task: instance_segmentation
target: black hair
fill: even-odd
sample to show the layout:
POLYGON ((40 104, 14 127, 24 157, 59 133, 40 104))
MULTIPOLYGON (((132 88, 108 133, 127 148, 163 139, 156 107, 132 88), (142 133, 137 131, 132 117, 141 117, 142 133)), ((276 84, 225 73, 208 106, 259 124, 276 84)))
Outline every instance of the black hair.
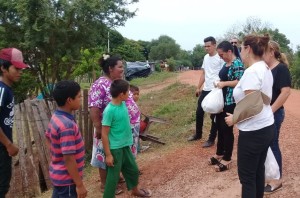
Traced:
POLYGON ((219 45, 218 43, 217 49, 221 49, 225 52, 228 52, 230 49, 234 54, 235 56, 241 60, 240 54, 238 49, 236 45, 232 45, 229 41, 222 41, 219 45))
POLYGON ((117 55, 109 57, 111 56, 108 54, 103 54, 101 58, 99 60, 99 62, 98 60, 100 66, 105 74, 107 75, 111 74, 109 72, 109 68, 114 68, 117 64, 118 61, 122 61, 122 58, 121 57, 117 55))
POLYGON ((216 41, 214 37, 210 36, 204 39, 204 43, 209 42, 213 43, 211 44, 216 44, 216 41))
MULTIPOLYGON (((4 67, 2 68, 8 70, 9 68, 12 64, 11 62, 6 60, 0 59, 0 67, 4 67)), ((2 75, 2 71, 0 68, 0 75, 2 75)))
POLYGON ((227 41, 222 41, 219 45, 218 43, 217 49, 221 49, 225 52, 228 52, 230 49, 233 53, 234 51, 233 45, 229 42, 227 41))
POLYGON ((138 87, 134 85, 130 84, 130 88, 131 92, 138 91, 139 91, 139 87, 138 87))
POLYGON ((65 105, 68 98, 76 99, 74 98, 77 96, 81 89, 79 84, 76 82, 72 80, 64 80, 59 82, 55 85, 53 92, 53 97, 57 104, 60 107, 65 105))
POLYGON ((114 98, 118 97, 121 93, 125 94, 129 89, 129 83, 126 81, 122 79, 118 79, 113 81, 110 88, 110 92, 113 98, 114 98))

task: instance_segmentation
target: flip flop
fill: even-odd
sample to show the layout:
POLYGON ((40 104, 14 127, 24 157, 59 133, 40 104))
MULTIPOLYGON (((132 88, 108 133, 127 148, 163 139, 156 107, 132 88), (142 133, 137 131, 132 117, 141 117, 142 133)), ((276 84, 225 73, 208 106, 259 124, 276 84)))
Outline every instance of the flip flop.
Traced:
POLYGON ((151 197, 152 193, 149 189, 139 189, 140 194, 142 191, 142 194, 135 195, 133 196, 140 197, 151 197))

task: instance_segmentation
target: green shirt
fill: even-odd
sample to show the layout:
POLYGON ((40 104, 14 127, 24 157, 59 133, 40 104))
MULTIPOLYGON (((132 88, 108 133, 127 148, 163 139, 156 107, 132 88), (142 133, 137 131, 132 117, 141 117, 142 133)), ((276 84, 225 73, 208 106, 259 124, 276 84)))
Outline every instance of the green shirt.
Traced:
POLYGON ((105 109, 103 113, 102 125, 105 126, 110 126, 110 129, 108 137, 110 145, 110 149, 115 149, 122 148, 127 146, 131 146, 133 143, 133 138, 131 129, 130 124, 129 116, 127 106, 126 108, 125 102, 123 102, 119 105, 115 105, 110 102, 105 109))

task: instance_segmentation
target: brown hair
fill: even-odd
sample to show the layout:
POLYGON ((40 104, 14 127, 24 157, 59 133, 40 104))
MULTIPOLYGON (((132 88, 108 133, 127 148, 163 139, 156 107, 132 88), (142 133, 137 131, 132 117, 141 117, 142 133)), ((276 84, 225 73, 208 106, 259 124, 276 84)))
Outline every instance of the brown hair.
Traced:
POLYGON ((280 47, 278 43, 274 41, 269 41, 269 50, 274 52, 274 57, 280 62, 286 65, 287 66, 289 66, 289 63, 285 54, 280 52, 280 47))
POLYGON ((243 45, 246 46, 250 46, 250 47, 252 50, 254 55, 261 57, 262 57, 264 53, 267 49, 270 38, 268 35, 263 36, 255 35, 248 35, 244 37, 243 41, 243 45))

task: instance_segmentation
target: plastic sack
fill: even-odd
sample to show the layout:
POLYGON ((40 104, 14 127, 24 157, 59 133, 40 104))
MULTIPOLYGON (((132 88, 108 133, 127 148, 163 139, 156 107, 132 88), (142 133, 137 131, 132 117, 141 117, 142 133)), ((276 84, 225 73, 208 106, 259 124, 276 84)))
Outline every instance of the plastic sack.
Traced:
POLYGON ((208 113, 215 114, 222 112, 222 111, 224 107, 224 101, 222 89, 216 88, 214 88, 203 100, 201 104, 202 107, 204 111, 208 113))
POLYGON ((277 180, 280 178, 280 173, 278 164, 272 151, 270 147, 269 146, 266 159, 265 164, 265 179, 268 180, 278 179, 277 180))

